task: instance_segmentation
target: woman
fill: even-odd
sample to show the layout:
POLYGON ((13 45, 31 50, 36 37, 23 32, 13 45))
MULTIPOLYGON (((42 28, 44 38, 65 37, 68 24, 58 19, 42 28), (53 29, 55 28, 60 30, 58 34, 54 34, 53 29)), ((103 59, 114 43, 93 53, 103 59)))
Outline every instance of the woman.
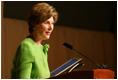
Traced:
POLYGON ((58 14, 53 6, 48 5, 50 4, 44 3, 39 3, 33 6, 33 7, 28 14, 27 20, 28 22, 29 28, 29 32, 30 32, 29 36, 24 39, 20 44, 17 49, 13 62, 13 69, 11 71, 11 78, 18 79, 43 79, 48 78, 50 77, 50 73, 47 60, 47 53, 49 46, 48 44, 44 45, 45 46, 41 45, 41 41, 49 39, 54 27, 54 23, 56 23, 58 16, 58 14))

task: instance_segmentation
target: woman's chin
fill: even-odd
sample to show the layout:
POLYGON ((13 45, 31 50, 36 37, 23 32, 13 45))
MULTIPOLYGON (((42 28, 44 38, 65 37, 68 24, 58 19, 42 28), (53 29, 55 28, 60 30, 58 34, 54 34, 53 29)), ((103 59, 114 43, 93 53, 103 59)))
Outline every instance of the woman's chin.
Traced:
POLYGON ((44 41, 45 40, 47 40, 51 37, 45 37, 44 41))

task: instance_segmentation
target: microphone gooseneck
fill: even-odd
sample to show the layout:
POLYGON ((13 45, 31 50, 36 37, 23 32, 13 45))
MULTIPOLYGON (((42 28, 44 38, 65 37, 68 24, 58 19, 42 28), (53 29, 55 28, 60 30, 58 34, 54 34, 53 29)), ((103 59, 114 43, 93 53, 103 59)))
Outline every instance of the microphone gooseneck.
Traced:
POLYGON ((74 46, 72 46, 66 42, 62 44, 72 50, 73 49, 74 50, 89 60, 96 65, 101 69, 107 69, 107 65, 101 64, 103 65, 100 65, 96 63, 83 54, 79 52, 75 49, 72 47, 74 46))

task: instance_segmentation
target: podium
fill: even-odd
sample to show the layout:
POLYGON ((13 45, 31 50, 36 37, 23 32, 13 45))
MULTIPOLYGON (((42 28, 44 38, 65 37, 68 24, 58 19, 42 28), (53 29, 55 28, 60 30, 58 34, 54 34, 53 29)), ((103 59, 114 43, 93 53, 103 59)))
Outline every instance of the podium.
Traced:
POLYGON ((112 71, 108 69, 96 69, 94 70, 82 70, 78 71, 80 70, 73 71, 69 73, 67 73, 61 74, 57 76, 51 77, 48 79, 114 79, 114 73, 115 75, 114 71, 112 71))

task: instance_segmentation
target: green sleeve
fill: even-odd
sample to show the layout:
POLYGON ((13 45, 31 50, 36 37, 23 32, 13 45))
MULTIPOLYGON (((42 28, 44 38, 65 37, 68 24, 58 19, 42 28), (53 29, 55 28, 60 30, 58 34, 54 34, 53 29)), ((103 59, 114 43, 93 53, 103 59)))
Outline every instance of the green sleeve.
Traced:
POLYGON ((21 45, 19 46, 17 51, 15 61, 16 59, 16 68, 17 66, 16 78, 21 79, 30 79, 32 67, 32 65, 34 61, 34 56, 32 50, 31 45, 27 43, 21 43, 21 45))

